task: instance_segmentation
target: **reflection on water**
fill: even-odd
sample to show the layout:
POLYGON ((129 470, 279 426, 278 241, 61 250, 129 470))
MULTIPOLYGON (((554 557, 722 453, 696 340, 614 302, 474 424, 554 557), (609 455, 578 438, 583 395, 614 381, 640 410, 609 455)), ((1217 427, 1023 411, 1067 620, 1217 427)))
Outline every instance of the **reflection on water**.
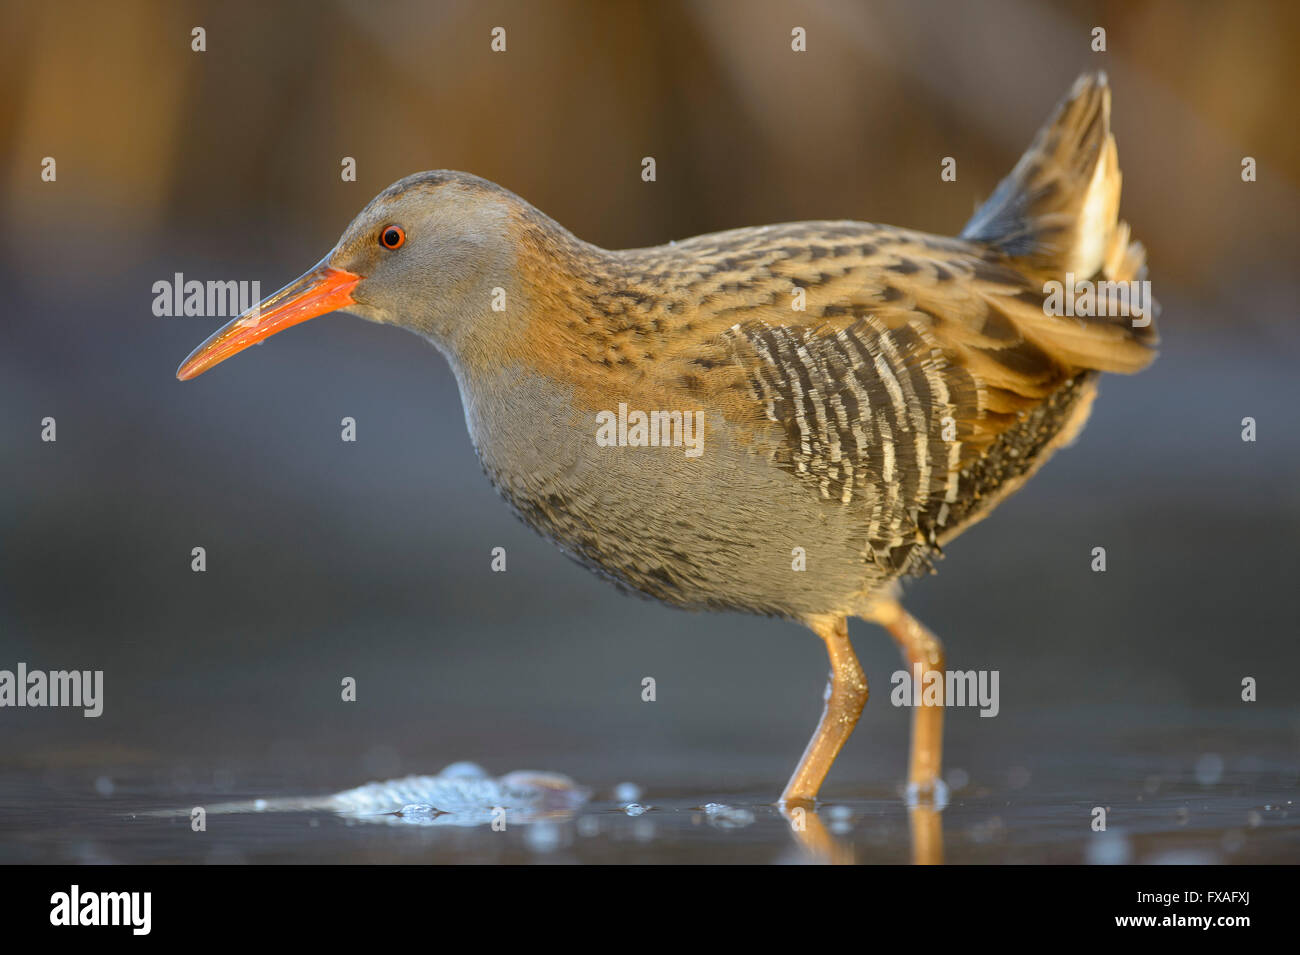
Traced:
MULTIPOLYGON (((603 830, 599 813, 580 814, 591 793, 563 774, 519 770, 495 779, 474 762, 457 762, 435 775, 411 776, 376 782, 324 796, 261 798, 204 806, 204 815, 220 816, 251 813, 331 813, 352 820, 373 824, 428 827, 432 826, 483 827, 501 833, 513 826, 527 826, 526 842, 533 851, 548 852, 564 844, 562 825, 572 823, 575 832, 590 838, 603 830)), ((835 864, 853 864, 855 852, 849 840, 837 837, 851 834, 854 809, 843 804, 826 807, 829 827, 815 808, 778 806, 778 810, 808 861, 835 864)), ((920 865, 942 863, 942 801, 937 804, 908 794, 908 813, 911 824, 913 861, 920 865)), ((692 827, 703 823, 718 830, 743 830, 755 825, 760 817, 752 808, 713 802, 686 808, 692 827)), ((611 793, 626 817, 637 820, 656 808, 641 804, 642 788, 633 783, 621 783, 611 793)), ((193 809, 172 809, 138 815, 193 820, 193 809)), ((638 828, 649 836, 655 833, 649 819, 638 828)), ((106 788, 102 777, 97 788, 106 788)))
POLYGON ((666 738, 662 746, 621 746, 621 728, 604 724, 588 734, 586 724, 468 721, 457 729, 460 753, 481 755, 482 768, 460 762, 421 776, 420 767, 445 765, 446 741, 423 730, 402 736, 369 726, 312 735, 293 747, 261 743, 259 719, 221 725, 226 754, 188 734, 155 738, 152 749, 102 742, 89 746, 39 713, 29 714, 24 748, 0 746, 0 863, 786 863, 830 862, 883 863, 1293 863, 1300 859, 1297 806, 1299 727, 1290 708, 1068 707, 1003 712, 992 735, 979 717, 951 721, 945 803, 907 795, 902 734, 871 733, 838 764, 815 809, 797 816, 774 805, 789 749, 760 738, 751 749, 666 738), (206 831, 192 831, 190 812, 205 807, 206 831), (567 773, 506 771, 529 765, 567 773), (1099 809, 1106 829, 1094 829, 1099 809), (388 748, 375 758, 376 739, 388 748))
MULTIPOLYGON (((611 827, 601 822, 610 809, 581 813, 591 794, 564 774, 518 770, 496 779, 475 763, 459 761, 435 775, 409 776, 365 785, 325 796, 261 798, 204 806, 210 816, 255 813, 329 813, 362 823, 402 826, 484 827, 500 833, 514 826, 537 827, 525 833, 525 842, 534 852, 548 852, 565 844, 565 824, 584 837, 592 837, 611 827)), ((776 807, 809 862, 852 864, 856 856, 850 840, 855 812, 850 805, 835 804, 818 811, 809 807, 776 807)), ((748 830, 774 808, 765 804, 750 808, 715 802, 676 808, 643 805, 641 786, 624 782, 613 788, 612 796, 626 818, 639 819, 654 811, 657 815, 638 825, 636 831, 653 837, 660 813, 687 813, 692 828, 703 824, 718 830, 748 830)), ((942 863, 942 805, 909 797, 907 809, 911 827, 912 860, 918 864, 942 863)), ((190 819, 191 809, 173 809, 137 815, 190 819)))
POLYGON ((0 853, 3 862, 452 862, 905 863, 1063 862, 1092 864, 1282 862, 1300 858, 1300 832, 1295 823, 1294 784, 1263 787, 1227 772, 1209 789, 1194 779, 1135 779, 1131 798, 1111 801, 1107 830, 1092 831, 1090 806, 1075 793, 990 786, 975 780, 954 793, 947 808, 907 803, 895 793, 880 791, 825 802, 801 815, 776 808, 767 796, 751 792, 706 795, 658 793, 624 783, 592 798, 568 780, 548 774, 471 775, 463 765, 435 776, 409 777, 320 797, 265 797, 207 805, 206 831, 194 833, 182 794, 169 793, 170 807, 156 807, 163 795, 121 778, 108 796, 89 785, 82 793, 16 791, 6 778, 7 803, 0 853))

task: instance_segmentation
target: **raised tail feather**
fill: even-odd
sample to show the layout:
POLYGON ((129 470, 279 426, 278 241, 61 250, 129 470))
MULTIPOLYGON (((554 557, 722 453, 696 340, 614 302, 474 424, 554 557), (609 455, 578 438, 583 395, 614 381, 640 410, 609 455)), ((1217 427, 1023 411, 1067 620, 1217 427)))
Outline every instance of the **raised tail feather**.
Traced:
MULTIPOLYGON (((1081 75, 1013 169, 966 225, 960 237, 990 246, 1012 259, 1017 270, 1038 282, 1064 281, 1068 273, 1076 280, 1127 282, 1146 280, 1145 249, 1131 238, 1129 226, 1118 219, 1121 183, 1116 144, 1110 129, 1110 92, 1104 72, 1081 75)), ((1024 330, 1079 367, 1122 372, 1138 371, 1154 358, 1156 305, 1151 301, 1146 324, 1108 316, 1069 321, 1073 329, 1049 317, 1031 322, 1024 330), (1124 327, 1123 347, 1116 348, 1113 336, 1117 325, 1124 327), (1090 339, 1086 333, 1090 326, 1099 333, 1104 324, 1109 332, 1090 339)))

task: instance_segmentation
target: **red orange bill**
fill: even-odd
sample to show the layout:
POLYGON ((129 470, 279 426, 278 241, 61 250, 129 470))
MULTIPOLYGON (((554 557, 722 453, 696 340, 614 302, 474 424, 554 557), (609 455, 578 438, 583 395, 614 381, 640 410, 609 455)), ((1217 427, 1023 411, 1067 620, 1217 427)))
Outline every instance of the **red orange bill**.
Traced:
POLYGON ((345 270, 332 268, 322 263, 282 289, 263 300, 221 328, 195 349, 179 367, 177 374, 179 381, 192 379, 246 348, 301 322, 355 304, 351 293, 363 277, 345 270))

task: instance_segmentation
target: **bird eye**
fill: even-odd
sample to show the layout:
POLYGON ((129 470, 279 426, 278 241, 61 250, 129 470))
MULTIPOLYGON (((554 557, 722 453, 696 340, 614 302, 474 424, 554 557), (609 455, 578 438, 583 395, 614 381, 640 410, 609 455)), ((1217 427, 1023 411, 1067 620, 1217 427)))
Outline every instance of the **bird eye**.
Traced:
POLYGON ((399 226, 395 225, 391 225, 384 228, 380 234, 380 243, 386 248, 393 250, 403 246, 405 239, 405 231, 399 226))

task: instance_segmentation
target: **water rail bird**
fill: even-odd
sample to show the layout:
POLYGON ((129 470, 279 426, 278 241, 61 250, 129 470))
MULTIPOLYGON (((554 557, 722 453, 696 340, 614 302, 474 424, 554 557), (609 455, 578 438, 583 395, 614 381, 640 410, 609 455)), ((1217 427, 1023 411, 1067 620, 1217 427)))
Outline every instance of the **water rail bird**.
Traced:
MULTIPOLYGON (((1134 373, 1153 360, 1156 337, 1150 314, 1052 307, 1051 283, 1103 282, 1128 288, 1145 278, 1144 252, 1118 217, 1120 179, 1105 75, 1082 75, 1013 169, 955 239, 857 221, 810 221, 718 232, 650 248, 610 251, 586 242, 501 186, 461 172, 437 171, 408 175, 371 200, 317 267, 215 333, 186 359, 176 376, 187 380, 285 328, 335 309, 409 329, 439 348, 455 374, 474 446, 493 485, 525 521, 587 567, 628 589, 680 608, 747 612, 799 621, 824 641, 832 665, 823 716, 781 797, 783 805, 810 805, 868 699, 867 681, 848 640, 847 619, 853 615, 884 626, 910 662, 943 673, 941 642, 900 606, 899 580, 929 572, 944 546, 1019 487, 1086 422, 1101 372, 1134 373)), ((909 784, 922 797, 940 785, 942 706, 914 709, 909 784)))

